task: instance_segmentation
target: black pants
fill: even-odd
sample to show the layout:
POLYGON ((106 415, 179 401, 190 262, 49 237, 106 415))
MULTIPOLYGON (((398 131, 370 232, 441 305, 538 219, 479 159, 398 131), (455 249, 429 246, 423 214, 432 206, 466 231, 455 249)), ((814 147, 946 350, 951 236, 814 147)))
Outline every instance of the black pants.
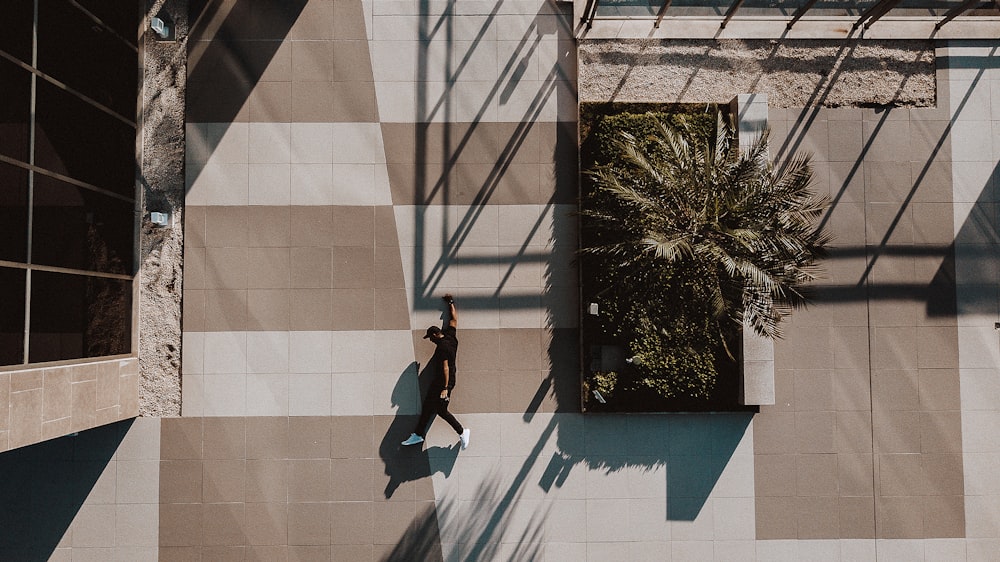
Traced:
MULTIPOLYGON (((426 431, 431 420, 431 416, 435 414, 445 420, 458 434, 462 433, 464 428, 452 414, 448 411, 448 407, 450 400, 440 398, 441 388, 430 388, 423 402, 421 409, 421 414, 414 433, 422 437, 426 436, 426 431)), ((451 396, 451 390, 449 390, 447 395, 451 396)))

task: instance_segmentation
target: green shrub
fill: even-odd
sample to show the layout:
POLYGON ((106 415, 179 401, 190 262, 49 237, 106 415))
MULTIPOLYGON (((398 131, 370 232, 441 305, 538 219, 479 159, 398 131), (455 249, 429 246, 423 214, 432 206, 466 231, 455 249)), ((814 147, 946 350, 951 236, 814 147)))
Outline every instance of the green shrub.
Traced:
POLYGON ((587 380, 585 392, 588 392, 587 401, 591 400, 592 392, 596 390, 607 401, 612 400, 616 391, 619 387, 618 378, 618 373, 615 371, 597 371, 590 374, 587 380))
POLYGON ((590 124, 582 151, 584 175, 582 203, 581 264, 587 301, 600 303, 600 331, 627 349, 633 362, 614 381, 620 390, 651 391, 663 397, 708 397, 713 390, 721 365, 734 359, 729 347, 746 323, 762 336, 779 337, 778 323, 805 300, 798 288, 811 279, 827 238, 814 223, 828 205, 822 198, 815 200, 809 188, 812 174, 808 156, 797 156, 776 173, 767 160, 767 134, 741 152, 735 144, 732 130, 716 113, 678 114, 650 112, 643 114, 601 115, 590 124))
MULTIPOLYGON (((714 322, 703 291, 697 282, 697 270, 684 271, 665 263, 658 267, 637 267, 611 259, 584 256, 582 262, 603 294, 600 298, 600 320, 603 331, 621 342, 632 362, 628 369, 612 378, 601 377, 602 394, 607 398, 617 390, 650 391, 667 398, 677 396, 706 397, 713 387, 717 376, 716 359, 722 340, 718 323, 714 322)), ((587 168, 612 167, 622 175, 628 175, 628 166, 618 145, 624 130, 639 140, 644 150, 655 152, 657 147, 653 139, 661 122, 693 139, 712 139, 715 133, 716 113, 673 113, 650 111, 642 114, 626 113, 600 116, 592 122, 585 145, 583 166, 587 168)), ((584 208, 598 210, 612 214, 621 212, 619 200, 593 188, 592 180, 586 175, 584 208)), ((597 246, 608 242, 620 234, 599 228, 588 228, 585 220, 584 246, 597 246)))
POLYGON ((624 347, 631 363, 628 369, 618 375, 616 384, 626 390, 650 390, 663 397, 706 397, 711 391, 717 378, 717 364, 720 353, 724 356, 722 326, 715 318, 705 290, 700 284, 700 270, 664 266, 656 268, 618 268, 609 259, 593 265, 594 279, 605 291, 596 299, 600 304, 599 320, 602 332, 611 336, 624 347), (629 279, 628 283, 621 283, 622 278, 629 279))
POLYGON ((673 113, 658 111, 649 111, 645 113, 620 113, 612 115, 597 116, 587 129, 587 133, 583 138, 582 156, 584 169, 591 169, 598 166, 610 165, 623 171, 627 166, 617 145, 623 131, 628 132, 638 139, 645 140, 641 146, 646 150, 655 151, 655 143, 650 139, 657 134, 658 127, 657 122, 661 122, 679 131, 686 131, 686 135, 693 139, 713 139, 715 132, 717 110, 716 106, 708 106, 712 111, 697 113, 673 113))

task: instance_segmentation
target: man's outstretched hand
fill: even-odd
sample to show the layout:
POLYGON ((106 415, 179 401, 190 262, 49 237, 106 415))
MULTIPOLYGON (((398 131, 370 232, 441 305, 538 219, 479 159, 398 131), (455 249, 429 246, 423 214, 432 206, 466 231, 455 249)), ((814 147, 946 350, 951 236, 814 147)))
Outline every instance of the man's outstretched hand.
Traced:
POLYGON ((448 308, 448 325, 452 327, 457 327, 458 320, 457 317, 457 311, 454 302, 454 298, 451 293, 447 293, 441 297, 446 304, 448 308))

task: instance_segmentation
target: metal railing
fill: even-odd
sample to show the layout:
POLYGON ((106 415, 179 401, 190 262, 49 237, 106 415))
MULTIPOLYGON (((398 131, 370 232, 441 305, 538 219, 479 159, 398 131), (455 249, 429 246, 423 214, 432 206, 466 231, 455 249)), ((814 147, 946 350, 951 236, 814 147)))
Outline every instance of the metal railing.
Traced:
MULTIPOLYGON (((903 15, 942 16, 933 29, 938 30, 945 24, 959 16, 974 10, 994 12, 990 15, 999 15, 997 0, 962 0, 958 2, 927 0, 877 0, 872 3, 829 1, 820 4, 819 0, 806 0, 802 2, 788 2, 776 6, 772 3, 763 4, 751 0, 748 8, 752 7, 758 13, 772 12, 779 15, 786 15, 790 9, 795 9, 785 28, 790 29, 804 16, 812 10, 823 10, 826 16, 832 11, 844 16, 857 15, 851 31, 861 28, 866 29, 894 9, 903 15)), ((731 4, 704 2, 679 2, 675 5, 674 0, 663 0, 661 4, 655 0, 587 0, 579 21, 589 30, 594 21, 600 19, 651 19, 653 28, 658 28, 673 6, 674 15, 690 15, 694 12, 714 11, 723 16, 719 29, 724 29, 740 9, 744 7, 748 0, 732 0, 731 4)))

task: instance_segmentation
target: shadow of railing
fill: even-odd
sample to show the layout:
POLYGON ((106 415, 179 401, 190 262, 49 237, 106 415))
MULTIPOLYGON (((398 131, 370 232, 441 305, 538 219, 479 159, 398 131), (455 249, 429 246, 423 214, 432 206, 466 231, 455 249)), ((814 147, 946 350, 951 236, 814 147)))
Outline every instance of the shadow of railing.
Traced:
MULTIPOLYGON (((588 509, 582 500, 600 498, 593 474, 619 481, 623 478, 664 479, 659 485, 654 482, 645 485, 666 490, 664 519, 655 524, 666 526, 679 522, 692 522, 701 517, 714 517, 703 509, 746 434, 752 414, 741 414, 657 415, 548 415, 544 426, 535 426, 536 439, 524 456, 517 456, 519 464, 508 473, 500 463, 471 482, 463 481, 462 488, 475 491, 468 497, 459 493, 457 487, 436 491, 437 501, 399 542, 389 560, 434 559, 439 551, 445 559, 473 561, 501 557, 513 560, 532 559, 550 539, 550 527, 567 523, 551 520, 559 501, 569 500, 579 509, 588 509)), ((620 491, 609 497, 627 500, 629 493, 620 491)), ((744 454, 749 455, 750 447, 744 445, 744 454)), ((471 472, 462 478, 477 478, 471 472)), ((661 500, 656 496, 643 499, 661 500)), ((753 490, 745 490, 748 498, 753 490)))
MULTIPOLYGON (((482 21, 474 39, 469 43, 455 67, 447 66, 445 91, 435 100, 427 89, 431 45, 435 41, 445 44, 449 53, 453 51, 454 8, 449 8, 435 20, 431 17, 425 0, 419 25, 421 42, 417 60, 417 108, 414 157, 414 216, 415 224, 413 305, 416 310, 436 307, 434 295, 449 268, 470 267, 498 260, 503 277, 494 294, 478 303, 483 306, 493 306, 513 267, 519 262, 544 260, 546 256, 529 248, 528 241, 512 255, 460 255, 460 249, 487 206, 492 203, 503 183, 508 181, 519 152, 552 98, 567 95, 558 85, 573 81, 557 63, 538 81, 540 85, 519 119, 511 124, 514 129, 501 143, 499 153, 482 182, 473 187, 467 210, 454 225, 445 219, 440 226, 445 238, 441 253, 429 267, 425 266, 428 228, 436 227, 426 220, 426 206, 438 202, 445 205, 454 204, 453 184, 460 159, 479 129, 494 124, 486 117, 492 103, 507 101, 524 76, 526 62, 534 55, 545 35, 556 35, 559 40, 572 41, 570 6, 545 3, 533 22, 529 24, 506 60, 500 61, 499 75, 468 122, 453 121, 458 83, 476 49, 481 48, 488 29, 493 26, 503 2, 497 2, 482 21), (442 168, 436 177, 428 177, 428 162, 439 162, 442 168), (433 135, 430 129, 439 127, 441 131, 433 135), (432 139, 440 140, 440 146, 433 146, 432 139)), ((554 196, 545 202, 540 216, 546 216, 552 205, 575 199, 575 135, 558 133, 552 165, 556 185, 554 196)), ((523 300, 516 294, 508 298, 508 307, 521 308, 536 305, 535 294, 525 294, 523 300)), ((476 302, 463 294, 463 306, 477 306, 476 302)))
POLYGON ((417 560, 431 562, 444 561, 438 521, 438 511, 446 509, 445 507, 439 508, 432 506, 417 515, 410 529, 383 560, 387 562, 408 562, 417 560))
MULTIPOLYGON (((890 243, 924 189, 936 189, 930 178, 932 165, 942 159, 951 160, 951 144, 952 132, 960 117, 970 110, 973 92, 982 82, 988 69, 1000 66, 995 57, 997 49, 991 46, 990 54, 982 57, 945 56, 937 59, 938 70, 957 69, 976 70, 975 74, 964 79, 968 86, 960 99, 951 101, 948 92, 938 92, 938 102, 950 104, 946 122, 937 138, 927 139, 930 149, 889 223, 874 241, 866 239, 865 246, 839 246, 831 249, 829 257, 831 261, 853 257, 864 257, 866 264, 854 287, 868 289, 860 292, 845 286, 834 286, 817 283, 812 289, 819 301, 838 302, 853 300, 883 301, 888 300, 925 302, 928 317, 955 317, 959 312, 955 297, 956 285, 956 244, 961 244, 961 259, 966 263, 993 263, 995 250, 989 246, 1000 240, 994 219, 987 218, 991 213, 978 212, 995 199, 994 182, 1000 166, 995 165, 989 178, 978 191, 977 199, 963 225, 953 225, 954 238, 947 242, 904 245, 890 243), (938 270, 930 282, 885 283, 870 277, 880 258, 911 257, 939 262, 938 270)), ((862 150, 847 177, 833 199, 831 207, 820 225, 826 225, 856 173, 860 170, 865 157, 891 112, 886 110, 881 112, 871 132, 867 134, 862 150)), ((969 291, 961 300, 962 313, 972 313, 974 308, 995 309, 995 297, 986 292, 969 291)), ((967 285, 990 284, 990 280, 974 273, 985 268, 966 267, 967 285)), ((793 143, 791 134, 781 150, 785 152, 790 141, 796 147, 801 140, 801 132, 793 143)), ((948 198, 952 206, 963 203, 948 198)), ((913 219, 914 227, 923 226, 913 219)))
POLYGON ((133 421, 127 420, 36 444, 0 453, 0 505, 4 506, 0 513, 0 559, 27 562, 49 560, 112 458, 133 421))
MULTIPOLYGON (((479 481, 463 482, 463 488, 476 490, 473 499, 436 489, 436 505, 422 514, 389 555, 390 560, 433 559, 532 559, 538 555, 546 539, 551 502, 592 472, 610 475, 634 472, 659 481, 665 493, 663 523, 692 521, 705 514, 704 507, 745 435, 751 418, 749 414, 628 416, 624 415, 580 416, 580 375, 578 287, 565 281, 565 270, 552 259, 552 247, 576 249, 578 242, 575 228, 557 228, 541 253, 526 242, 511 255, 500 256, 500 280, 507 280, 517 262, 532 261, 544 263, 542 300, 545 317, 547 372, 520 419, 531 437, 509 473, 502 474, 499 466, 479 481)), ((443 223, 444 242, 440 259, 424 269, 429 228, 438 228, 424 217, 426 205, 454 203, 451 174, 487 108, 479 107, 471 125, 462 125, 458 138, 452 138, 448 119, 453 101, 448 91, 439 99, 430 99, 424 80, 428 74, 427 51, 418 58, 417 105, 428 110, 417 118, 416 131, 414 189, 414 310, 434 310, 440 303, 432 297, 449 268, 475 265, 492 258, 458 253, 487 204, 491 204, 524 141, 552 94, 558 96, 559 67, 548 72, 510 136, 501 140, 499 156, 482 182, 474 187, 468 211, 455 224, 443 223), (428 163, 439 149, 443 155, 441 175, 427 178, 428 163), (431 128, 441 126, 441 146, 431 146, 431 128)), ((384 438, 380 453, 386 465, 390 492, 394 482, 432 475, 433 454, 416 452, 413 460, 396 444, 411 432, 414 416, 398 416, 384 438)), ((557 183, 554 196, 544 203, 542 215, 549 218, 555 205, 576 203, 576 124, 567 122, 551 147, 557 183)), ((490 294, 462 295, 463 311, 502 306, 507 309, 538 307, 538 292, 502 293, 503 281, 490 294)), ((536 47, 538 29, 530 24, 508 60, 501 61, 501 75, 489 92, 487 100, 510 95, 506 80, 517 80, 519 60, 536 47)), ((420 25, 425 51, 433 34, 449 31, 448 13, 438 22, 426 16, 420 25)), ((488 13, 480 33, 467 49, 474 50, 494 15, 488 13)), ((572 18, 565 17, 560 33, 572 39, 572 18)), ((469 52, 463 54, 453 77, 464 69, 469 52)), ((546 225, 536 221, 529 239, 546 225)))
MULTIPOLYGON (((525 426, 534 426, 537 437, 510 481, 492 477, 479 482, 479 496, 486 508, 473 514, 463 513, 457 499, 442 497, 433 510, 429 509, 397 546, 390 559, 417 559, 437 556, 443 542, 467 545, 458 557, 471 560, 495 556, 503 543, 527 549, 544 539, 544 523, 549 514, 545 501, 529 519, 530 524, 510 535, 512 512, 523 498, 527 488, 536 484, 545 497, 553 496, 582 471, 613 473, 632 470, 647 472, 665 469, 666 518, 670 521, 692 521, 702 515, 704 506, 746 437, 751 414, 620 416, 577 415, 580 402, 579 374, 580 370, 576 297, 572 294, 567 309, 548 309, 548 373, 521 417, 525 426), (465 518, 454 528, 445 528, 439 521, 452 519, 454 512, 465 518)), ((447 205, 451 186, 447 171, 428 183, 423 165, 432 150, 425 137, 420 139, 421 127, 427 125, 435 115, 426 114, 418 126, 416 190, 417 257, 414 261, 417 284, 415 308, 433 308, 431 296, 448 266, 475 263, 481 257, 459 258, 455 251, 465 240, 468 230, 495 192, 512 156, 520 147, 520 131, 510 137, 500 159, 477 190, 467 215, 463 216, 448 239, 441 260, 425 272, 421 240, 426 225, 418 207, 440 196, 447 205)), ((928 286, 886 286, 888 298, 897 298, 900 291, 931 297, 955 277, 943 264, 938 278, 928 286)), ((454 143, 444 134, 445 169, 451 168, 469 140, 466 136, 454 143)), ((824 288, 831 299, 869 299, 869 295, 851 286, 824 288)), ((429 103, 426 91, 418 90, 419 105, 448 114, 449 97, 429 103)), ((931 314, 945 316, 953 314, 943 301, 927 301, 931 314)), ((463 307, 472 308, 496 305, 490 300, 463 299, 463 307)), ((556 273, 548 261, 546 294, 560 292, 551 282, 556 273)), ((433 30, 448 29, 446 22, 425 23, 424 36, 433 30)), ((938 252, 945 265, 952 250, 930 247, 926 251, 938 252)), ((816 114, 805 116, 798 133, 808 129, 816 114)), ((537 116, 537 102, 523 119, 530 124, 537 116)), ((505 95, 499 79, 490 95, 505 95)), ((825 81, 815 95, 820 99, 831 82, 825 81)), ((523 246, 518 257, 536 260, 523 246)), ((554 243, 575 246, 576 240, 562 239, 554 243)), ((400 427, 396 436, 401 440, 410 429, 400 427)), ((426 57, 421 56, 422 76, 426 77, 426 57)), ((882 253, 898 251, 883 242, 882 253)), ((517 69, 513 56, 504 70, 517 69)), ((525 307, 535 302, 526 294, 525 307)), ((837 57, 849 55, 847 45, 837 57)), ((536 102, 548 96, 542 89, 536 102)), ((887 115, 875 125, 876 134, 887 115)), ((457 69, 464 69, 465 56, 457 69)), ((429 456, 426 473, 431 473, 429 456)), ((837 251, 850 253, 850 247, 837 251)), ((520 46, 531 44, 523 39, 520 46)), ((867 247, 860 250, 867 257, 867 247)))
MULTIPOLYGON (((228 125, 235 121, 246 107, 251 94, 302 12, 308 0, 283 0, 279 2, 253 2, 249 0, 192 0, 189 4, 190 31, 187 38, 188 66, 185 121, 219 123, 228 125)), ((193 185, 201 171, 197 167, 188 167, 186 180, 188 186, 193 185)), ((225 132, 221 131, 217 139, 197 139, 206 144, 205 148, 211 153, 225 132)))
POLYGON ((498 479, 494 478, 481 484, 472 500, 462 502, 449 498, 419 513, 409 531, 384 560, 391 562, 454 560, 476 561, 502 558, 508 560, 536 560, 541 558, 543 545, 540 521, 545 513, 533 515, 532 522, 518 533, 516 539, 501 542, 504 529, 510 525, 512 516, 511 503, 507 502, 492 508, 483 509, 484 505, 491 501, 492 494, 499 485, 498 479), (447 529, 441 533, 441 521, 460 521, 460 529, 447 529), (447 545, 440 540, 443 534, 449 538, 447 545), (471 509, 462 507, 463 503, 476 507, 471 509))
MULTIPOLYGON (((929 282, 917 281, 879 282, 862 280, 858 283, 848 284, 833 284, 822 280, 809 285, 806 292, 813 304, 831 304, 853 302, 884 302, 903 301, 924 303, 927 317, 932 318, 954 317, 957 313, 954 297, 955 285, 955 245, 928 245, 907 246, 895 245, 880 246, 880 255, 886 258, 903 257, 912 257, 938 264, 936 272, 929 282)), ((837 246, 829 250, 826 260, 831 268, 836 267, 838 262, 853 259, 867 259, 871 257, 871 247, 837 246)), ((964 252, 967 259, 993 260, 992 252, 985 248, 975 247, 964 252)), ((982 305, 989 304, 984 300, 980 299, 982 305)))

